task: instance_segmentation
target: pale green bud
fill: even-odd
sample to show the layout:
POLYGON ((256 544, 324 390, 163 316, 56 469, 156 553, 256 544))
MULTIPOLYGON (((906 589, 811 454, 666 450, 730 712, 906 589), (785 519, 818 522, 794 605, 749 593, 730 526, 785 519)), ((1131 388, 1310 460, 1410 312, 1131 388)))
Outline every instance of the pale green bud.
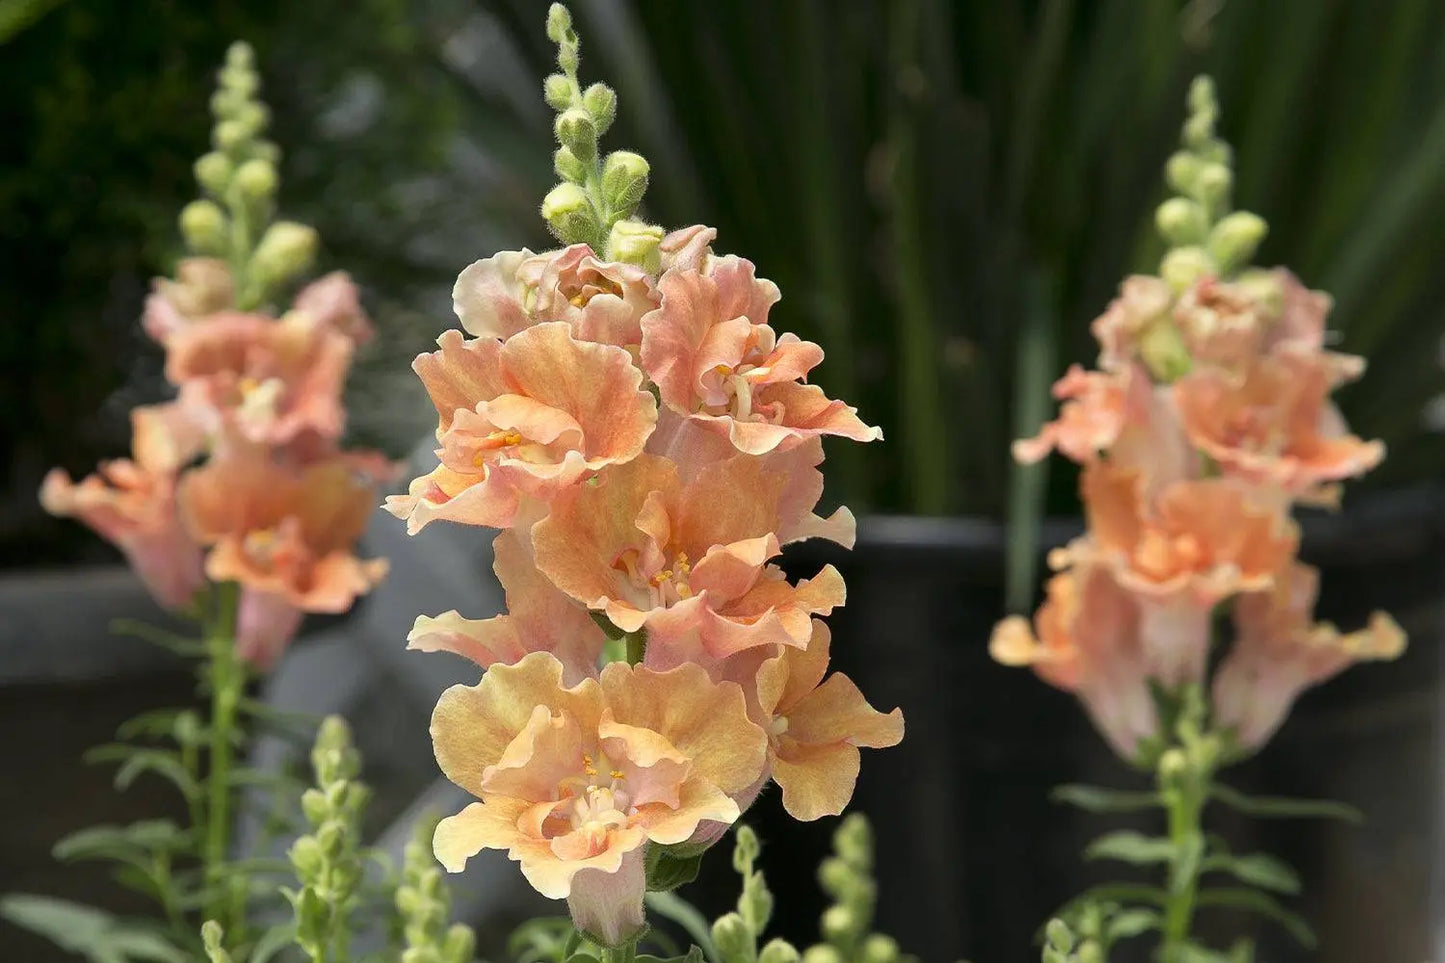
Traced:
POLYGON ((1246 211, 1236 211, 1221 219, 1210 232, 1207 248, 1210 254, 1219 263, 1221 272, 1227 274, 1250 262, 1268 230, 1266 222, 1256 214, 1246 211))
POLYGON ((1279 276, 1274 270, 1250 269, 1242 272, 1234 283, 1248 294, 1249 298, 1257 304, 1265 315, 1272 319, 1278 318, 1283 309, 1284 290, 1279 276))
POLYGON ((196 745, 202 741, 203 735, 200 720, 198 714, 188 710, 177 715, 173 730, 177 742, 183 746, 196 745))
POLYGON ((220 924, 214 920, 208 920, 201 926, 201 933, 204 949, 212 963, 230 963, 231 958, 225 949, 223 944, 224 932, 220 924))
POLYGON ((1106 958, 1102 946, 1094 940, 1088 940, 1079 947, 1075 957, 1076 963, 1106 963, 1106 958))
POLYGON ((613 225, 607 243, 607 260, 635 264, 652 275, 661 270, 660 245, 665 233, 661 227, 630 219, 623 219, 613 225))
POLYGON ((250 146, 250 156, 255 159, 265 160, 273 164, 279 164, 281 153, 279 146, 267 140, 256 140, 250 146))
POLYGON ((249 70, 254 68, 254 52, 251 46, 245 41, 235 41, 228 47, 225 60, 226 67, 232 69, 249 70))
POLYGON ((859 923, 857 915, 848 907, 841 905, 835 905, 828 908, 822 915, 820 922, 821 933, 827 942, 835 944, 847 944, 856 936, 859 923))
POLYGON ((235 119, 227 119, 217 123, 213 131, 213 143, 217 149, 229 152, 235 152, 244 144, 250 134, 248 127, 240 121, 235 119))
POLYGON ((233 116, 235 112, 243 106, 246 99, 230 89, 223 87, 212 94, 209 102, 212 114, 219 120, 227 119, 233 116))
POLYGON ((303 812, 309 824, 314 828, 328 817, 330 809, 324 793, 314 788, 309 788, 303 792, 301 800, 303 812))
POLYGON ((182 235, 188 247, 197 253, 218 254, 225 252, 227 242, 226 233, 228 224, 226 216, 219 206, 208 200, 198 200, 185 205, 179 217, 179 224, 182 235))
POLYGON ((802 963, 845 963, 843 955, 834 947, 824 944, 819 944, 808 948, 802 955, 802 963))
POLYGON ((603 164, 602 185, 603 195, 611 211, 629 214, 639 205, 647 189, 650 170, 650 165, 641 155, 628 151, 616 151, 608 154, 603 164))
POLYGON ((570 12, 566 6, 560 3, 553 3, 549 9, 546 24, 546 34, 553 43, 562 44, 572 30, 572 18, 570 12))
POLYGON ((595 83, 587 88, 583 95, 583 106, 592 118, 599 133, 605 132, 612 124, 615 118, 617 106, 617 98, 615 92, 605 84, 595 83))
POLYGON ((1201 168, 1196 179, 1196 195, 1212 210, 1218 211, 1227 201, 1232 187, 1233 174, 1229 167, 1223 164, 1214 162, 1206 162, 1201 168))
POLYGON ((1189 768, 1188 758, 1182 749, 1175 747, 1166 751, 1161 755, 1158 766, 1160 779, 1172 781, 1176 780, 1186 774, 1189 768))
POLYGON ((739 909, 750 927, 755 933, 762 933, 766 928, 774 909, 774 897, 760 876, 755 876, 746 883, 741 896, 739 909))
POLYGON ((275 283, 301 274, 309 268, 315 256, 319 241, 317 232, 309 226, 290 221, 277 221, 268 228, 254 251, 250 266, 264 283, 275 283))
POLYGON ((564 111, 572 106, 572 85, 568 78, 559 74, 552 74, 545 79, 543 89, 545 102, 553 109, 557 111, 564 111))
POLYGON ((1045 940, 1049 947, 1066 953, 1071 951, 1075 944, 1074 936, 1070 928, 1063 920, 1055 918, 1049 920, 1045 928, 1045 940))
POLYGON ((1165 170, 1167 183, 1181 193, 1193 196, 1197 194, 1197 181, 1204 162, 1196 155, 1189 151, 1178 151, 1168 159, 1165 170))
POLYGON ((195 163, 193 169, 197 182, 208 192, 215 196, 223 196, 229 186, 234 169, 232 162, 223 152, 211 151, 199 158, 195 163))
POLYGON ((872 865, 872 838, 871 829, 867 820, 861 813, 854 813, 845 818, 835 833, 834 844, 836 852, 854 866, 866 868, 872 865))
POLYGON ((575 75, 579 64, 579 48, 574 34, 574 39, 564 41, 559 45, 558 56, 558 65, 565 72, 575 75))
POLYGON ((322 941, 329 937, 330 908, 313 887, 307 886, 299 895, 295 902, 297 928, 296 937, 299 944, 309 952, 322 945, 322 941))
POLYGON ((900 958, 900 950, 896 940, 886 934, 876 933, 868 936, 863 945, 861 955, 861 963, 894 963, 900 958))
POLYGON ((347 840, 346 827, 335 820, 327 820, 317 831, 316 838, 319 843, 321 851, 330 859, 335 860, 345 851, 347 840))
POLYGON ((248 102, 237 111, 233 119, 238 123, 242 125, 246 132, 246 139, 253 139, 264 131, 270 120, 270 111, 264 104, 253 101, 248 102))
POLYGON ((754 957, 754 946, 755 934, 738 913, 728 913, 717 919, 712 926, 712 939, 724 963, 751 963, 754 957))
POLYGON ((734 870, 740 873, 749 872, 760 855, 761 849, 761 843, 754 830, 746 824, 741 824, 736 827, 732 863, 734 870))
POLYGON ((1172 321, 1166 317, 1155 322, 1144 329, 1139 338, 1139 352, 1144 363, 1156 380, 1162 383, 1172 383, 1187 374, 1192 366, 1192 358, 1179 332, 1172 321))
POLYGON ((560 113, 555 122, 555 132, 558 142, 569 149, 578 157, 585 161, 589 161, 596 156, 597 146, 597 128, 591 116, 585 110, 578 108, 571 108, 560 113))
POLYGON ((243 196, 252 201, 262 201, 272 198, 277 190, 278 180, 276 169, 272 163, 258 158, 244 162, 236 171, 236 185, 243 196))
POLYGON ((248 100, 259 90, 259 79, 254 70, 249 68, 229 68, 223 68, 220 77, 220 84, 221 88, 235 95, 240 102, 248 100))
POLYGON ((294 842, 288 851, 289 858, 299 877, 304 881, 313 879, 322 869, 325 858, 322 847, 315 836, 303 835, 294 842))
POLYGON ((472 963, 475 954, 476 938, 471 928, 463 924, 458 923, 451 926, 447 932, 442 948, 442 955, 446 963, 472 963))
POLYGON ((1204 275, 1215 273, 1216 266, 1205 250, 1196 246, 1186 246, 1173 249, 1167 253, 1161 262, 1160 275, 1175 292, 1183 291, 1204 275))
POLYGON ((396 890, 394 900, 396 906, 402 915, 409 917, 416 915, 421 904, 423 897, 416 887, 401 885, 396 890))
POLYGON ((1174 197, 1161 204, 1156 212, 1156 224, 1161 234, 1171 245, 1180 246, 1198 244, 1204 241, 1208 230, 1207 218, 1203 209, 1198 203, 1183 197, 1174 197))
POLYGON ((568 147, 560 147, 554 154, 554 169, 558 176, 564 180, 579 184, 584 182, 588 173, 587 166, 568 147))
POLYGON ((820 864, 818 871, 819 884, 827 893, 837 899, 841 899, 856 886, 857 873, 846 861, 838 857, 829 857, 820 864))
POLYGON ((576 243, 580 241, 593 241, 597 232, 596 215, 584 190, 579 186, 569 181, 557 185, 547 194, 542 203, 541 214, 553 232, 565 243, 576 243))
POLYGON ((758 963, 799 963, 800 957, 798 950, 789 943, 781 938, 775 938, 763 947, 758 957, 758 963))

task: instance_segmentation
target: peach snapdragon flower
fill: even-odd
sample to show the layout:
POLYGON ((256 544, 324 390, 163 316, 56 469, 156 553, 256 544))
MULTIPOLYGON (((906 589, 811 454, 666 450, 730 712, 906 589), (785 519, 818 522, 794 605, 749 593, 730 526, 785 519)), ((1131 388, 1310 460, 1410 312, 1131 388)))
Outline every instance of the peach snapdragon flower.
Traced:
POLYGON ((386 507, 415 533, 435 519, 495 527, 510 526, 527 497, 545 503, 609 465, 626 462, 640 454, 656 421, 656 400, 642 385, 642 375, 625 349, 577 339, 566 322, 543 322, 525 329, 502 342, 486 337, 468 340, 453 328, 438 338, 439 351, 419 356, 413 364, 438 412, 439 467, 410 483, 408 494, 388 497, 386 507))
POLYGON ((435 617, 419 616, 407 638, 408 648, 423 651, 447 651, 464 657, 485 669, 497 664, 513 664, 532 652, 550 652, 564 666, 564 684, 571 685, 597 673, 605 636, 585 606, 556 588, 536 567, 516 531, 504 531, 494 540, 494 570, 505 592, 507 613, 483 620, 467 619, 454 610, 435 617))
POLYGON ((234 279, 226 262, 220 259, 205 257, 188 257, 178 261, 175 279, 159 278, 153 282, 153 290, 146 300, 143 318, 143 328, 157 343, 166 344, 172 335, 209 316, 233 308, 235 293, 234 279))
POLYGON ((1263 744, 1280 725, 1297 695, 1308 687, 1323 682, 1357 661, 1393 659, 1402 653, 1407 639, 1397 623, 1387 613, 1375 612, 1364 629, 1344 634, 1330 623, 1313 623, 1312 615, 1318 591, 1319 572, 1306 564, 1293 563, 1276 578, 1271 589, 1239 596, 1232 612, 1237 631, 1233 646, 1216 675, 1213 686, 1215 721, 1232 732, 1239 747, 1249 751, 1263 744))
POLYGON ((755 455, 790 447, 815 436, 836 435, 864 442, 881 438, 881 430, 864 424, 850 405, 827 398, 820 387, 804 383, 809 372, 824 359, 821 347, 789 333, 778 336, 767 322, 769 310, 781 297, 775 284, 756 277, 752 263, 734 256, 708 257, 705 270, 674 267, 659 278, 660 307, 642 318, 641 363, 658 387, 663 404, 729 438, 740 451, 755 455))
POLYGON ((767 737, 747 716, 742 691, 736 685, 712 683, 701 668, 692 664, 663 672, 611 662, 597 678, 563 686, 564 666, 548 653, 532 653, 513 665, 494 665, 476 686, 455 686, 444 693, 433 714, 431 730, 438 763, 448 778, 480 800, 438 824, 433 845, 438 858, 449 871, 461 871, 468 858, 484 849, 505 849, 535 889, 547 898, 566 899, 577 927, 615 945, 643 927, 646 847, 684 843, 708 823, 731 824, 740 811, 732 796, 754 782, 765 765, 767 737))
POLYGON ((1054 576, 1047 584, 1047 598, 1034 617, 1032 626, 1024 617, 1012 616, 996 625, 989 646, 994 660, 1008 666, 1030 666, 1046 683, 1075 694, 1110 745, 1125 759, 1136 758, 1141 740, 1157 733, 1156 710, 1147 684, 1151 672, 1141 631, 1141 613, 1138 599, 1120 586, 1105 567, 1085 564, 1054 576))
POLYGON ((1142 275, 1129 276, 1121 285, 1119 295, 1112 301, 1103 314, 1092 323, 1091 330, 1101 348, 1099 367, 1111 371, 1138 359, 1141 340, 1150 327, 1166 319, 1175 297, 1168 284, 1160 278, 1142 275))
POLYGON ((202 569, 202 549, 190 535, 180 517, 176 499, 177 472, 195 453, 203 438, 185 408, 173 403, 137 408, 131 412, 133 458, 102 461, 95 473, 75 483, 62 469, 52 469, 45 477, 40 494, 41 506, 52 515, 76 518, 119 547, 158 603, 173 610, 185 607, 206 583, 202 569))
POLYGON ((673 462, 645 454, 624 465, 612 467, 553 506, 552 513, 533 528, 532 537, 537 567, 561 590, 605 616, 625 633, 647 629, 649 645, 697 645, 717 659, 748 647, 778 643, 805 646, 811 634, 811 617, 843 604, 846 590, 836 569, 828 565, 815 577, 792 586, 769 560, 777 556, 795 524, 778 513, 788 475, 767 471, 761 460, 741 455, 708 466, 685 484, 673 462))
POLYGON ((587 244, 575 244, 560 250, 535 254, 528 250, 503 252, 470 265, 458 276, 453 293, 454 310, 466 331, 474 336, 506 339, 535 324, 550 321, 566 322, 578 339, 636 350, 642 339, 640 321, 644 314, 658 305, 651 277, 636 265, 602 261, 587 244))
POLYGON ((358 596, 369 591, 387 572, 385 559, 360 560, 353 547, 367 525, 374 505, 376 480, 357 471, 354 461, 343 454, 299 468, 280 465, 255 452, 239 450, 188 473, 180 486, 179 499, 188 526, 198 540, 210 546, 205 565, 206 575, 215 582, 239 582, 242 592, 236 631, 240 655, 264 668, 272 665, 298 629, 304 612, 340 613, 349 609, 358 596))
POLYGON ((344 429, 345 415, 341 396, 355 343, 325 320, 306 313, 295 313, 278 320, 260 314, 225 311, 173 332, 167 340, 166 378, 180 388, 180 397, 187 405, 212 412, 214 433, 237 435, 251 443, 283 446, 308 432, 336 439, 344 429))
POLYGON ((783 805, 792 817, 805 821, 841 813, 852 796, 860 768, 859 747, 884 748, 899 744, 904 734, 903 714, 897 708, 886 714, 873 708, 848 676, 836 672, 826 678, 832 634, 825 623, 814 620, 812 636, 806 648, 781 647, 776 655, 761 664, 756 677, 757 706, 767 726, 769 771, 781 789, 783 805))

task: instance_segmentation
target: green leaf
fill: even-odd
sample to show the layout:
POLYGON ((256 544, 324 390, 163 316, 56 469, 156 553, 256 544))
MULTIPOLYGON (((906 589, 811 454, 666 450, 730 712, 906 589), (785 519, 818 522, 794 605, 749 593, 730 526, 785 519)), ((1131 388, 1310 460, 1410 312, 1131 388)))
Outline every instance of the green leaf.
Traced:
POLYGON ((1125 830, 1108 834, 1093 841, 1084 850, 1085 859, 1106 859, 1141 865, 1170 862, 1176 855, 1176 847, 1170 840, 1158 837, 1148 837, 1134 831, 1125 830))
POLYGON ((91 907, 43 896, 13 894, 0 899, 0 916, 14 924, 48 939, 60 948, 81 955, 93 963, 189 963, 188 955, 140 921, 126 921, 91 907))
POLYGON ((266 963, 295 941, 295 928, 294 923, 289 922, 273 926, 264 933, 257 941, 249 957, 249 963, 266 963))
POLYGON ((1343 803, 1327 800, 1302 799, 1283 797, 1251 797, 1227 786, 1216 784, 1211 788, 1211 798, 1229 807, 1246 814, 1266 818, 1329 818, 1359 824, 1364 821, 1363 815, 1358 809, 1343 803))
POLYGON ((116 789, 123 790, 128 788, 138 776, 146 772, 151 772, 169 781, 188 799, 198 799, 202 788, 183 763, 178 753, 168 750, 117 743, 105 745, 89 750, 83 757, 87 763, 118 761, 122 763, 114 778, 116 789))
POLYGON ((1213 907, 1246 910, 1260 914, 1278 923, 1290 933, 1300 945, 1306 948, 1314 948, 1316 941, 1312 929, 1301 917, 1287 909, 1275 899, 1267 894, 1254 889, 1240 887, 1201 890, 1196 902, 1200 908, 1213 907))
POLYGON ((1257 853, 1241 856, 1218 854, 1209 856, 1203 862, 1202 868, 1204 872, 1215 871, 1229 873, 1241 881, 1259 888, 1292 895, 1301 892, 1301 882, 1296 872, 1286 863, 1265 853, 1257 853))
POLYGON ((1127 792, 1080 784, 1069 784, 1056 787, 1050 794, 1050 798, 1057 803, 1072 805, 1090 812, 1100 813, 1137 811, 1160 807, 1162 803, 1159 794, 1151 792, 1127 792))
POLYGON ((113 633, 138 638, 179 655, 188 656, 200 656, 206 654, 206 646, 203 640, 187 638, 165 630, 137 621, 125 619, 111 621, 110 628, 113 633))
POLYGON ((1106 934, 1110 942, 1132 938, 1161 926, 1162 916, 1154 910, 1132 909, 1119 912, 1109 919, 1106 926, 1106 934))
POLYGON ((54 858, 61 861, 107 858, 133 862, 137 857, 144 858, 155 852, 183 852, 191 847, 193 836, 169 820, 147 820, 124 826, 105 825, 86 828, 66 836, 55 844, 52 851, 54 858))
POLYGON ((646 876, 647 890, 651 892, 663 892, 672 890, 697 878, 703 853, 697 853, 687 856, 674 856, 665 851, 662 847, 653 846, 647 855, 646 876))

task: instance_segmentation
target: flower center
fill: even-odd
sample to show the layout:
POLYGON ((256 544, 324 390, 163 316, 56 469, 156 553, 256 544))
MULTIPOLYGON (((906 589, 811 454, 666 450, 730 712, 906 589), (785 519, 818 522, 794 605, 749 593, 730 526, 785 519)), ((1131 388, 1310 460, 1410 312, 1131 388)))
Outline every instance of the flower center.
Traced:
POLYGON ((477 442, 475 452, 472 460, 474 465, 479 468, 483 467, 487 461, 489 455, 494 455, 506 449, 520 445, 523 441, 522 435, 514 430, 496 430, 485 436, 477 442))
POLYGON ((691 598, 694 593, 687 581, 692 567, 685 552, 678 552, 671 567, 661 570, 648 579, 648 584, 656 593, 656 604, 666 606, 683 599, 691 598))
POLYGON ((625 773, 602 754, 596 760, 589 754, 583 754, 583 773, 564 780, 558 787, 558 797, 562 800, 570 799, 572 804, 560 808, 555 815, 562 820, 563 825, 557 828, 565 832, 582 831, 595 846, 603 842, 611 830, 625 827, 631 811, 631 793, 627 790, 625 773))
POLYGON ((1201 567, 1205 556, 1204 548, 1195 536, 1188 533, 1172 534, 1155 529, 1149 529, 1144 532, 1134 552, 1134 564, 1139 571, 1153 578, 1162 580, 1181 572, 1196 570, 1201 567))
POLYGON ((584 308, 595 297, 600 294, 609 294, 622 299, 624 293, 620 284, 605 277, 597 277, 581 284, 577 290, 571 294, 567 301, 575 307, 584 308))

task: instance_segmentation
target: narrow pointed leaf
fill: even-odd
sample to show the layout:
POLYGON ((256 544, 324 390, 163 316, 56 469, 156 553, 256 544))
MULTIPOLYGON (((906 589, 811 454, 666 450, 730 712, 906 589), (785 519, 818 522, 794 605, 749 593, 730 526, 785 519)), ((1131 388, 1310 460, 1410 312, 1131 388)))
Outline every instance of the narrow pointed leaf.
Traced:
POLYGON ((1240 887, 1236 888, 1206 889, 1199 893, 1197 904, 1200 908, 1213 907, 1251 911, 1266 917, 1279 924, 1291 934, 1300 945, 1306 948, 1314 948, 1316 941, 1312 928, 1297 914, 1293 913, 1268 894, 1254 889, 1240 887))
POLYGON ((1118 831, 1098 838, 1087 846, 1084 852, 1085 859, 1106 859, 1141 865, 1171 862, 1176 854, 1176 846, 1166 838, 1151 837, 1132 831, 1118 831))
POLYGON ((1266 818, 1330 818, 1358 824, 1363 822, 1363 814, 1357 809, 1346 804, 1328 800, 1305 799, 1282 797, 1261 797, 1249 796, 1227 786, 1216 785, 1211 788, 1211 797, 1222 804, 1246 814, 1266 818))
POLYGON ((1050 794, 1050 798, 1057 803, 1072 805, 1090 812, 1126 812, 1157 808, 1162 804, 1156 792, 1129 792, 1079 784, 1069 784, 1056 787, 1050 794))

